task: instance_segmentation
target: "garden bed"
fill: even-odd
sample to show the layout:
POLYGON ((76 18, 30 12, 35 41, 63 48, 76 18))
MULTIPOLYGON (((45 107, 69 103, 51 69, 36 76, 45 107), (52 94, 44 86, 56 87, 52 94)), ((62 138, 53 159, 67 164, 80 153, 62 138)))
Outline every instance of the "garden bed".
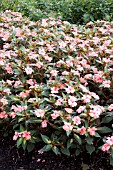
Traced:
POLYGON ((9 138, 0 137, 1 138, 0 151, 0 170, 65 170, 105 170, 110 169, 108 170, 113 170, 109 163, 108 155, 102 152, 101 152, 97 154, 93 154, 91 157, 89 154, 85 153, 80 156, 70 156, 70 157, 63 155, 59 156, 61 155, 56 156, 53 152, 46 152, 42 154, 41 154, 37 151, 40 149, 40 145, 35 148, 34 151, 30 152, 31 153, 25 152, 21 149, 17 149, 15 145, 15 142, 11 140, 9 140, 9 138))

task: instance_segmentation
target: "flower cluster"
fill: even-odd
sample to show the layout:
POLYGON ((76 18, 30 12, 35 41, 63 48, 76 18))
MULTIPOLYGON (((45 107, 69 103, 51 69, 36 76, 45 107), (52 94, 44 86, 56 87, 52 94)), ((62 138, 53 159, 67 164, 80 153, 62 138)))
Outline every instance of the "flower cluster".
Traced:
POLYGON ((112 31, 113 33, 113 23, 103 21, 91 22, 83 26, 79 26, 73 25, 68 22, 57 19, 49 18, 34 22, 22 17, 20 13, 16 12, 6 11, 0 14, 0 38, 3 42, 0 46, 0 119, 2 123, 9 122, 15 133, 13 140, 17 140, 17 143, 22 144, 22 147, 25 148, 25 143, 24 138, 33 144, 40 138, 48 145, 43 150, 53 149, 55 153, 61 152, 64 153, 69 154, 71 146, 75 146, 75 150, 81 150, 81 144, 86 146, 86 150, 91 154, 97 146, 98 140, 103 141, 104 135, 109 135, 113 132, 111 123, 113 119, 113 48, 112 31), (22 136, 22 142, 20 143, 19 137, 22 136))

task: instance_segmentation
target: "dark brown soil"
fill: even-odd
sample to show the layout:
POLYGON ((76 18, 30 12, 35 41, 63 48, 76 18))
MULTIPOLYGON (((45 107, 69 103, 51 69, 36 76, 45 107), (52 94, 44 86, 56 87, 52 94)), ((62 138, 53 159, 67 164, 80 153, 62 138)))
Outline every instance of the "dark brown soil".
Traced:
POLYGON ((82 155, 77 157, 75 156, 71 156, 69 157, 64 155, 60 156, 56 156, 54 153, 50 152, 46 152, 42 154, 39 154, 38 151, 40 148, 38 145, 32 152, 28 153, 26 151, 26 153, 21 149, 17 149, 15 145, 15 142, 8 139, 9 138, 0 137, 0 170, 113 170, 113 167, 110 166, 107 154, 103 153, 94 154, 91 156, 86 153, 82 154, 82 155))

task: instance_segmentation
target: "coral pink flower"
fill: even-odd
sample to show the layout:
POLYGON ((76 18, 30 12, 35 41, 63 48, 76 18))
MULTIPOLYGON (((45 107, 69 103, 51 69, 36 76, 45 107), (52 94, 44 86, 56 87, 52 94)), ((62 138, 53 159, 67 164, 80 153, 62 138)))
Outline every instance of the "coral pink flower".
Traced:
POLYGON ((13 140, 17 140, 18 136, 19 136, 18 132, 15 132, 14 137, 13 135, 13 140))
POLYGON ((0 118, 7 118, 8 116, 5 111, 4 111, 0 113, 0 118))
POLYGON ((105 80, 107 81, 103 81, 103 83, 102 83, 105 88, 110 88, 111 81, 109 80, 105 80))
POLYGON ((64 99, 60 98, 56 101, 55 105, 60 106, 62 104, 63 100, 64 99))
POLYGON ((57 76, 58 72, 59 71, 54 70, 50 70, 52 71, 50 72, 52 76, 55 76, 53 77, 57 76))
POLYGON ((73 125, 72 127, 71 123, 64 122, 63 128, 65 131, 69 131, 73 129, 73 125))
POLYGON ((103 81, 102 75, 98 74, 95 74, 93 77, 94 81, 98 83, 102 83, 103 81))
POLYGON ((25 98, 29 95, 29 91, 25 91, 27 92, 21 92, 20 95, 21 98, 25 98))
POLYGON ((41 62, 37 62, 36 65, 36 67, 41 68, 43 65, 43 63, 41 62))
POLYGON ((107 143, 111 146, 113 146, 113 136, 109 137, 108 136, 106 143, 107 143))
POLYGON ((12 113, 8 116, 12 117, 13 120, 16 116, 16 112, 10 112, 12 113))
POLYGON ((29 140, 31 137, 30 132, 25 131, 23 132, 22 133, 22 137, 26 139, 27 140, 29 140))
POLYGON ((76 100, 77 102, 77 98, 73 96, 70 96, 69 100, 68 98, 68 104, 72 107, 76 107, 77 105, 76 100))
POLYGON ((9 64, 6 64, 5 69, 7 72, 7 73, 12 74, 13 74, 13 71, 9 64))
POLYGON ((110 149, 110 145, 107 143, 105 143, 102 147, 102 151, 108 151, 110 149))
POLYGON ((70 108, 65 108, 66 112, 68 112, 70 114, 74 111, 70 108))
POLYGON ((65 88, 66 92, 69 94, 70 93, 74 93, 75 91, 74 87, 70 86, 67 87, 69 88, 65 88))
POLYGON ((8 100, 3 97, 0 101, 4 104, 2 105, 7 105, 8 104, 8 100))
POLYGON ((88 127, 88 130, 87 130, 91 136, 94 136, 95 134, 95 130, 96 132, 97 128, 93 127, 92 128, 88 127))
POLYGON ((55 87, 52 87, 51 89, 51 93, 58 93, 59 88, 55 87))
POLYGON ((83 97, 81 98, 83 101, 83 103, 87 103, 90 102, 91 98, 91 96, 89 95, 83 95, 83 97))
POLYGON ((25 71, 27 75, 32 74, 33 70, 33 69, 28 66, 25 68, 25 71))
POLYGON ((73 120, 74 124, 78 125, 81 124, 81 118, 79 116, 75 116, 71 119, 73 120))
POLYGON ((52 119, 57 119, 55 118, 59 117, 59 111, 56 110, 52 113, 54 114, 51 114, 52 119))
POLYGON ((84 112, 85 106, 80 106, 76 111, 77 113, 81 113, 83 110, 84 112))
POLYGON ((83 125, 82 127, 77 129, 78 132, 82 135, 84 135, 86 133, 86 129, 83 125))
POLYGON ((35 80, 31 79, 27 80, 27 83, 31 85, 32 87, 35 83, 35 80))
POLYGON ((15 88, 22 84, 22 82, 20 81, 15 81, 14 88, 15 88))
POLYGON ((63 71, 62 74, 64 76, 69 75, 69 72, 65 71, 63 71))
POLYGON ((47 120, 44 120, 41 124, 42 128, 43 128, 47 127, 47 120))
POLYGON ((4 89, 3 91, 9 95, 11 94, 10 89, 4 89))
POLYGON ((112 104, 108 106, 108 110, 111 111, 113 110, 113 104, 112 104))
POLYGON ((44 115, 44 110, 38 109, 34 111, 36 112, 35 113, 37 117, 43 117, 44 115))

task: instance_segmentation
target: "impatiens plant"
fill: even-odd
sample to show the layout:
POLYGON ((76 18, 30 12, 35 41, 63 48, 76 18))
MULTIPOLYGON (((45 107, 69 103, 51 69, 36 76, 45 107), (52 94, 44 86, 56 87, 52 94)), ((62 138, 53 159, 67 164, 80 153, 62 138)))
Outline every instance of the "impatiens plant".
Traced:
POLYGON ((113 166, 113 129, 112 125, 113 117, 113 38, 113 22, 98 21, 93 23, 91 22, 83 26, 72 25, 68 22, 57 19, 49 18, 34 22, 22 17, 21 14, 17 12, 6 11, 0 14, 0 98, 0 122, 2 130, 5 134, 9 133, 13 134, 13 140, 17 141, 17 147, 21 146, 31 152, 37 142, 43 141, 45 144, 41 151, 47 151, 52 150, 56 154, 62 153, 67 155, 74 154, 79 155, 81 152, 86 151, 90 154, 101 149, 110 153, 110 161, 113 166))

